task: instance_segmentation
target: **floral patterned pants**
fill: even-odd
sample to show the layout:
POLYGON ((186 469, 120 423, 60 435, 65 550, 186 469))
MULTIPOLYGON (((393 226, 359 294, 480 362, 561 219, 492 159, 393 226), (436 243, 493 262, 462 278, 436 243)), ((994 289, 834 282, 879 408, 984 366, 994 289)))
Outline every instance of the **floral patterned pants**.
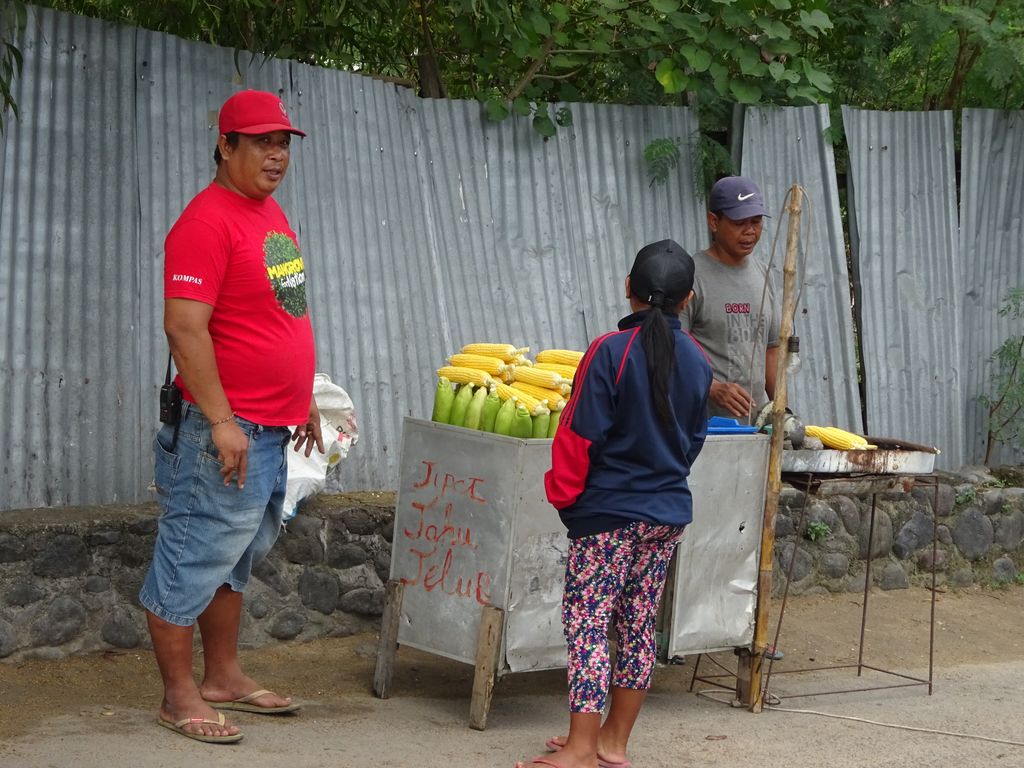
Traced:
POLYGON ((656 656, 655 621, 670 559, 683 530, 681 526, 654 525, 639 521, 617 530, 570 540, 561 618, 568 647, 568 668, 570 712, 600 713, 604 710, 610 682, 612 686, 639 690, 649 688, 656 656), (618 650, 613 677, 609 655, 607 628, 613 612, 618 639, 618 650))

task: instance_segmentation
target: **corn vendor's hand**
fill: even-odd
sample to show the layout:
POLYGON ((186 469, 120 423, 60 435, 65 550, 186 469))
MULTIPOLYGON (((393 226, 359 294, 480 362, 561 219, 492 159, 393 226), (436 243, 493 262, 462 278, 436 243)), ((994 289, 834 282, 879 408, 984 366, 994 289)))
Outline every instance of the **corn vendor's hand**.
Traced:
POLYGON ((721 382, 713 379, 710 391, 710 398, 715 404, 724 409, 737 418, 744 418, 749 416, 754 405, 754 400, 746 390, 738 384, 721 382))

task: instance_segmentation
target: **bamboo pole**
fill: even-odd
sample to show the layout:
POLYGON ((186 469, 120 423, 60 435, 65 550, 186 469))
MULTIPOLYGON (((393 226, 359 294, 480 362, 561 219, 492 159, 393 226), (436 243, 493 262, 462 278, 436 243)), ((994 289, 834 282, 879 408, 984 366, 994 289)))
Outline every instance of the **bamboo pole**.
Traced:
POLYGON ((803 195, 802 188, 794 183, 789 192, 789 204, 786 209, 789 215, 785 257, 783 269, 783 302, 779 338, 780 353, 778 358, 772 416, 772 428, 760 554, 753 651, 750 662, 749 691, 740 699, 752 712, 759 713, 763 709, 762 668, 768 637, 775 536, 775 522, 781 485, 781 459, 783 439, 783 424, 787 402, 787 369, 789 360, 788 341, 792 333, 796 299, 796 265, 803 195))

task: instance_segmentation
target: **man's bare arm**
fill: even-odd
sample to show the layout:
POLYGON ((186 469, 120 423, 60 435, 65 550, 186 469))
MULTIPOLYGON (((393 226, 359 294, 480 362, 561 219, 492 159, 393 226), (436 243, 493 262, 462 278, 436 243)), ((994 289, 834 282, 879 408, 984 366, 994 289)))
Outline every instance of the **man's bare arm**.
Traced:
POLYGON ((769 400, 773 402, 777 382, 776 378, 778 370, 778 356, 779 346, 767 347, 765 355, 765 389, 769 400))
POLYGON ((221 471, 227 486, 236 475, 239 488, 244 487, 246 471, 248 440, 245 434, 232 418, 232 410, 221 385, 212 341, 208 328, 213 306, 202 302, 186 299, 174 298, 165 300, 164 317, 164 329, 177 368, 190 394, 211 424, 213 441, 218 451, 218 457, 224 465, 221 471))

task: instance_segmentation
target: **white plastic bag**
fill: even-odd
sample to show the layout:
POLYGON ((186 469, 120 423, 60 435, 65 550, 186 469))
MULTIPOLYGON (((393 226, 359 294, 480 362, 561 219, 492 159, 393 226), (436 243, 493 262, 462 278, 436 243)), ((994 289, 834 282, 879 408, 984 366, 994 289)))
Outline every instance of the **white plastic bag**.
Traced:
POLYGON ((284 509, 285 523, 295 517, 300 500, 316 493, 324 487, 327 476, 348 453, 350 449, 358 440, 358 429, 353 402, 346 391, 332 382, 325 373, 316 373, 313 382, 313 395, 320 413, 321 430, 325 451, 322 455, 315 446, 309 456, 305 456, 304 450, 296 452, 291 444, 287 450, 287 465, 288 471, 284 509))

